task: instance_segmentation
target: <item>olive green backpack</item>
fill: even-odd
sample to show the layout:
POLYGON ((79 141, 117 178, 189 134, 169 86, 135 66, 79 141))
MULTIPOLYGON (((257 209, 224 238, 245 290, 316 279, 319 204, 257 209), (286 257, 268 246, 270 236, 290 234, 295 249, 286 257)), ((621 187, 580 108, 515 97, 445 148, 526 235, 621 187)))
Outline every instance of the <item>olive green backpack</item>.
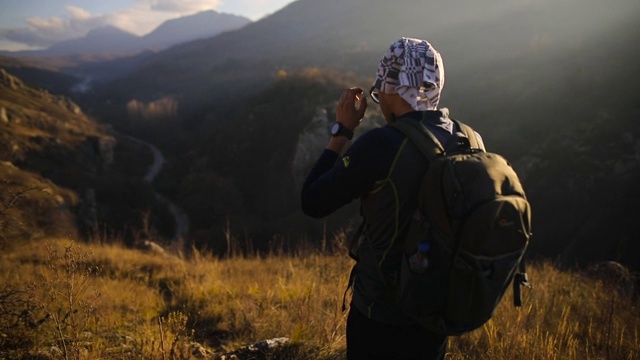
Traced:
POLYGON ((422 183, 417 208, 410 225, 404 247, 399 277, 393 287, 395 301, 405 313, 430 330, 447 335, 459 335, 478 328, 490 319, 510 284, 513 283, 514 305, 520 306, 520 285, 529 286, 524 268, 524 257, 531 235, 531 210, 521 183, 513 168, 502 156, 485 151, 481 141, 469 126, 455 121, 462 132, 454 135, 453 151, 445 152, 445 148, 429 130, 419 122, 400 119, 390 125, 406 135, 420 150, 430 163, 422 183), (410 263, 411 256, 417 253, 419 246, 427 260, 426 270, 417 273, 410 263))

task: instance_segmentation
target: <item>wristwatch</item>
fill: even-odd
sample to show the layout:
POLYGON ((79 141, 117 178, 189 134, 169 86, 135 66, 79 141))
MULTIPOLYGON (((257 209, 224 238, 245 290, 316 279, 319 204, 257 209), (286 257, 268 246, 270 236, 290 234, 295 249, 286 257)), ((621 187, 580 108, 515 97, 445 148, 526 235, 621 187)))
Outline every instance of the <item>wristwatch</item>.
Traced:
POLYGON ((340 123, 336 121, 331 128, 331 135, 334 136, 344 136, 348 138, 350 141, 353 137, 353 131, 345 127, 340 123))

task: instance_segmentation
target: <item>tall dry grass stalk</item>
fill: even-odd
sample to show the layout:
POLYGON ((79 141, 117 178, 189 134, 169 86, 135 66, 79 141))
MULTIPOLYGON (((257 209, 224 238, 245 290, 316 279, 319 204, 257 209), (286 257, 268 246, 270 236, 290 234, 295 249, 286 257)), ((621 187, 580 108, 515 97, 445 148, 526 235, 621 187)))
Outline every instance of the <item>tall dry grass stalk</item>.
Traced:
MULTIPOLYGON (((345 314, 340 310, 352 261, 340 247, 345 237, 339 233, 330 252, 322 252, 305 245, 305 250, 288 255, 276 252, 267 256, 232 256, 224 259, 193 250, 191 259, 147 254, 116 245, 94 244, 90 245, 72 244, 78 254, 93 253, 77 262, 77 271, 93 268, 100 270, 83 281, 84 296, 91 300, 92 311, 86 321, 77 323, 77 336, 69 343, 76 347, 66 358, 91 359, 180 359, 207 358, 264 339, 288 336, 294 345, 270 359, 345 359, 345 314), (100 297, 91 297, 98 290, 100 297)), ((524 307, 515 309, 510 303, 509 292, 491 321, 476 331, 450 340, 447 359, 634 359, 640 357, 640 320, 638 316, 638 300, 615 291, 612 286, 570 272, 560 271, 549 262, 530 265, 530 273, 535 289, 524 291, 524 307)), ((29 302, 28 291, 44 296, 42 288, 27 286, 65 272, 47 267, 46 260, 54 248, 63 251, 70 242, 58 240, 52 241, 49 249, 37 243, 14 248, 10 253, 0 255, 0 304, 0 358, 18 358, 38 355, 64 358, 56 322, 45 314, 41 303, 29 302), (26 312, 30 320, 16 315, 26 312)), ((62 307, 65 301, 46 305, 62 307)))

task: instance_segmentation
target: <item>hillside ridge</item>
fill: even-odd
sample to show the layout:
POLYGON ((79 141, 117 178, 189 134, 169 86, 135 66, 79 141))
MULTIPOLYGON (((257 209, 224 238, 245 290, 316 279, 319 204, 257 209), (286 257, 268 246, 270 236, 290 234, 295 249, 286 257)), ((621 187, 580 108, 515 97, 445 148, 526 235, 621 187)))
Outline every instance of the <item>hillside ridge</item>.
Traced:
POLYGON ((64 235, 77 239, 88 239, 102 226, 109 232, 118 231, 125 241, 132 238, 132 231, 144 228, 144 212, 154 208, 154 219, 147 220, 147 227, 162 222, 154 231, 169 233, 173 231, 173 217, 154 195, 152 186, 143 179, 151 155, 145 146, 137 145, 126 138, 112 134, 108 128, 87 116, 77 104, 66 97, 52 94, 46 90, 31 87, 5 70, 0 68, 0 181, 3 189, 0 194, 0 246, 10 242, 64 235))

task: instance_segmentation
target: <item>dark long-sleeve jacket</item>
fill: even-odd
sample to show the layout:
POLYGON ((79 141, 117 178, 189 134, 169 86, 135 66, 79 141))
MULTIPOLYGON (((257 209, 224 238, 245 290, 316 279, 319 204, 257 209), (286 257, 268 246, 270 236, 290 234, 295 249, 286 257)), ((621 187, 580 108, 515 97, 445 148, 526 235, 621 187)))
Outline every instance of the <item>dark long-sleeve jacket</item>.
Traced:
MULTIPOLYGON (((342 157, 331 151, 325 150, 315 164, 304 183, 301 197, 303 210, 307 215, 318 218, 323 217, 356 199, 360 199, 363 220, 366 225, 364 240, 356 251, 358 260, 354 270, 354 291, 352 305, 370 318, 383 322, 400 324, 410 322, 393 305, 380 299, 388 292, 400 262, 399 246, 391 246, 404 239, 404 234, 417 204, 417 197, 422 178, 426 171, 428 162, 415 145, 397 130, 388 125, 367 132, 355 141, 342 157)), ((424 123, 444 145, 456 127, 448 117, 448 111, 410 112, 402 117, 424 123)))

